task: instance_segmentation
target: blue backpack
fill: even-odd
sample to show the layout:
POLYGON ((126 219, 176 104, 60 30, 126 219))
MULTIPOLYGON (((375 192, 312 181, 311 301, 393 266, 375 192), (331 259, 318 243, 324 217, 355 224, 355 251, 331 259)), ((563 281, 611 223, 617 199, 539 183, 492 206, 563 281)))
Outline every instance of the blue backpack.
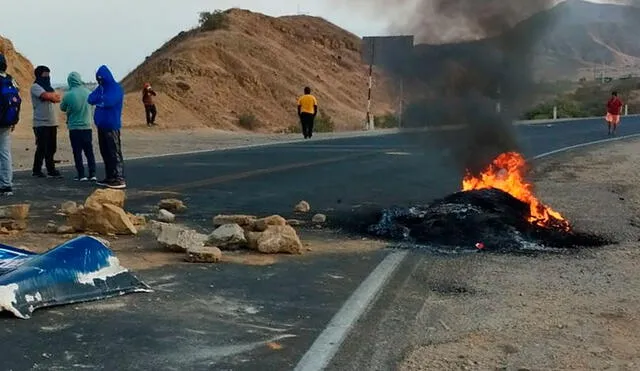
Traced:
POLYGON ((19 89, 15 86, 12 76, 8 75, 4 77, 0 77, 0 127, 10 127, 15 125, 18 123, 22 100, 19 95, 19 89))

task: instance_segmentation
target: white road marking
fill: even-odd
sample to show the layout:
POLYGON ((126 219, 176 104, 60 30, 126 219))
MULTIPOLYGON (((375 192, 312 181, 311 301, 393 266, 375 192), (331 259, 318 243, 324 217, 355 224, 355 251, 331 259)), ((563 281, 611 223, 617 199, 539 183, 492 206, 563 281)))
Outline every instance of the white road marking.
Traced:
POLYGON ((329 363, 340 347, 350 330, 360 317, 368 308, 379 292, 407 255, 409 251, 400 251, 389 254, 370 274, 353 293, 331 320, 329 324, 316 340, 297 365, 294 371, 308 371, 323 370, 329 363))
MULTIPOLYGON (((372 305, 380 292, 408 254, 407 250, 389 254, 360 285, 347 300, 325 328, 299 362, 293 371, 320 371, 326 368, 340 348, 350 331, 358 320, 372 305)), ((562 148, 535 156, 530 159, 534 160, 539 159, 563 152, 588 146, 638 137, 640 134, 629 135, 594 141, 562 148)))

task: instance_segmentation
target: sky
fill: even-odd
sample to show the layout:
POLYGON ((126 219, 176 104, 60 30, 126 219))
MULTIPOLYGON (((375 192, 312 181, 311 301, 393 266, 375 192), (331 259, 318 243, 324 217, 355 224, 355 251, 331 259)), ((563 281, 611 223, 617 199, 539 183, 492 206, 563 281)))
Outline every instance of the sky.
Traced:
POLYGON ((35 65, 45 64, 51 68, 53 83, 64 83, 69 72, 78 71, 86 81, 93 81, 96 69, 102 64, 108 65, 117 79, 121 79, 164 43, 180 32, 196 25, 199 12, 238 7, 274 16, 303 13, 322 17, 360 36, 386 35, 387 23, 382 13, 379 18, 372 18, 372 12, 360 11, 344 6, 336 6, 341 2, 334 0, 318 0, 311 2, 284 0, 137 0, 64 0, 60 1, 40 0, 0 0, 0 4, 11 16, 4 15, 0 34, 13 42, 15 47, 35 65))
POLYGON ((96 69, 102 64, 109 65, 117 80, 121 79, 164 43, 180 32, 196 25, 199 12, 238 7, 274 16, 303 13, 320 16, 360 36, 382 34, 386 28, 385 22, 356 16, 347 8, 336 8, 336 1, 318 0, 314 2, 299 2, 288 0, 237 0, 233 1, 217 0, 66 0, 59 1, 41 0, 0 0, 3 9, 10 9, 11 16, 3 16, 0 34, 13 42, 15 47, 35 65, 45 64, 52 69, 52 82, 64 83, 69 72, 78 71, 86 81, 93 81, 96 69))

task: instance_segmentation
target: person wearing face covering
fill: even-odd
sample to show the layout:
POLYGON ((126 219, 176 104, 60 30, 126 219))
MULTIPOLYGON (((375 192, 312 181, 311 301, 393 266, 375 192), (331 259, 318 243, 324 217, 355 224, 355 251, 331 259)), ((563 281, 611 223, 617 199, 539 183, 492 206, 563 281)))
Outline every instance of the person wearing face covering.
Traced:
POLYGON ((124 94, 122 87, 115 79, 107 66, 101 65, 96 73, 96 79, 98 85, 88 98, 88 104, 95 106, 94 115, 94 122, 97 127, 99 146, 105 169, 105 178, 96 184, 115 189, 122 189, 126 187, 123 171, 123 157, 121 147, 121 122, 124 94))
POLYGON ((5 56, 0 53, 0 196, 9 196, 13 195, 13 174, 11 150, 11 134, 14 130, 15 126, 19 121, 19 117, 22 101, 19 92, 19 88, 12 76, 7 73, 7 62, 5 56))
POLYGON ((35 81, 31 87, 31 94, 33 109, 33 126, 36 142, 36 147, 32 172, 32 176, 43 178, 49 176, 49 177, 60 178, 62 174, 55 168, 54 156, 57 149, 57 131, 56 112, 53 104, 60 103, 61 99, 60 95, 56 93, 54 88, 51 86, 50 69, 45 66, 37 66, 34 72, 35 76, 35 81), (42 170, 43 161, 44 161, 47 173, 45 174, 42 170))
POLYGON ((142 95, 142 99, 145 110, 146 122, 149 127, 156 125, 155 120, 157 113, 157 109, 155 105, 153 97, 157 95, 149 83, 145 83, 143 87, 142 95))

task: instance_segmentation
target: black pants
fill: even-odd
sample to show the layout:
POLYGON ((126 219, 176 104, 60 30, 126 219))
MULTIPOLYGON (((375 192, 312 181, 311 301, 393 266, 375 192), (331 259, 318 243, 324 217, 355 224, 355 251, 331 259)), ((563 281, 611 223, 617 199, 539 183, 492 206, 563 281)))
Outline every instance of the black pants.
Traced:
POLYGON ((313 129, 315 116, 316 115, 309 113, 304 112, 300 114, 301 125, 302 127, 302 131, 304 138, 311 138, 313 133, 313 129))
POLYGON ((103 129, 98 128, 98 138, 100 151, 105 167, 105 180, 124 180, 123 167, 123 158, 121 150, 121 145, 120 130, 103 129))
POLYGON ((78 178, 82 178, 85 177, 85 171, 83 163, 83 153, 87 160, 88 169, 89 173, 89 177, 94 177, 96 173, 96 165, 94 153, 92 145, 92 129, 76 129, 69 131, 69 135, 74 158, 74 161, 78 178))
POLYGON ((44 126, 42 127, 37 127, 33 128, 36 142, 36 150, 34 155, 33 172, 34 174, 38 174, 42 173, 42 167, 44 161, 46 168, 48 174, 54 174, 56 171, 54 160, 54 156, 57 150, 57 126, 44 126))
POLYGON ((145 109, 146 121, 147 125, 154 124, 157 113, 157 110, 155 105, 145 105, 145 109))

